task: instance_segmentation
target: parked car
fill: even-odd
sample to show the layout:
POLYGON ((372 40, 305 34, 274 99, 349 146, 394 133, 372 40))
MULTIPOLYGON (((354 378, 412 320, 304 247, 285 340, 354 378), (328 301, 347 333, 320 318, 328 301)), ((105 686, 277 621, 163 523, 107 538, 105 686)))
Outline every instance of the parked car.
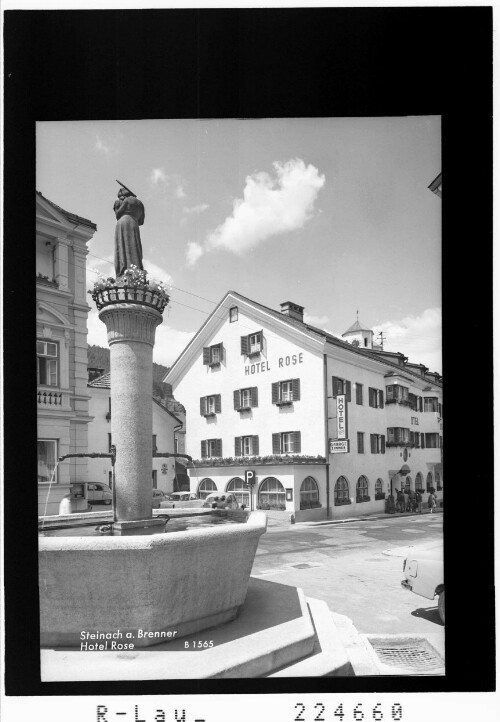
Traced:
POLYGON ((175 492, 165 495, 165 499, 161 502, 161 508, 180 508, 201 507, 203 502, 194 492, 185 492, 175 492))
POLYGON ((111 505, 113 496, 110 487, 103 483, 85 482, 87 500, 91 505, 100 504, 111 505))
POLYGON ((203 503, 203 507, 207 508, 228 509, 238 509, 239 507, 236 497, 232 494, 224 493, 210 493, 205 499, 203 503))
POLYGON ((152 492, 152 508, 154 509, 158 509, 165 498, 165 494, 162 490, 158 489, 153 489, 152 492))
POLYGON ((441 621, 445 624, 445 600, 444 577, 444 565, 442 553, 438 552, 419 552, 417 551, 407 556, 403 564, 403 570, 405 578, 401 583, 403 587, 419 595, 432 600, 437 596, 438 598, 438 610, 441 621))

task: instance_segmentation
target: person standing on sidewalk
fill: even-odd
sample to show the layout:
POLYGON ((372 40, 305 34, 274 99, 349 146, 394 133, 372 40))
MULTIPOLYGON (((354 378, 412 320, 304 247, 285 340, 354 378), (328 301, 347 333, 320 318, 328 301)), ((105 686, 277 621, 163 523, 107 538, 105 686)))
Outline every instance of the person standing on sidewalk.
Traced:
POLYGON ((421 507, 422 501, 422 496, 420 491, 416 491, 415 494, 416 510, 419 513, 423 512, 422 511, 422 505, 421 507))
POLYGON ((428 507, 430 511, 430 513, 433 513, 433 510, 436 506, 436 497, 434 491, 434 489, 431 489, 428 499, 428 507))

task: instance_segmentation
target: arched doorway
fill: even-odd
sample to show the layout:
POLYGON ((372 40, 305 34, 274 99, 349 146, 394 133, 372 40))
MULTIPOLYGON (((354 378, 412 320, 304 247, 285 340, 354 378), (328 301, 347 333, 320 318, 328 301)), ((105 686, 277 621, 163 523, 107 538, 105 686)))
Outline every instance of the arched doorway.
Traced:
POLYGON ((429 492, 430 492, 433 487, 433 477, 432 472, 428 472, 426 480, 426 491, 429 492))
POLYGON ((266 510, 285 510, 286 506, 286 496, 284 487, 279 480, 274 477, 267 477, 262 483, 259 489, 258 496, 258 508, 266 510))
POLYGON ((211 493, 217 491, 217 487, 215 483, 212 479, 208 478, 204 478, 200 483, 198 487, 198 491, 197 492, 200 499, 204 499, 211 493))
POLYGON ((415 480, 415 487, 416 491, 417 489, 421 491, 422 493, 424 490, 423 480, 423 476, 419 471, 416 475, 415 480))
POLYGON ((337 506, 346 504, 350 503, 349 484, 348 480, 344 476, 340 476, 337 480, 335 484, 334 491, 334 505, 337 506))
POLYGON ((321 506, 319 500, 319 489, 317 483, 313 477, 308 476, 303 481, 300 488, 300 509, 306 509, 317 508, 321 506))
POLYGON ((370 501, 370 498, 368 494, 368 480, 366 476, 362 475, 358 479, 356 485, 356 503, 360 503, 370 501))
POLYGON ((234 494, 239 506, 244 506, 249 509, 250 505, 250 495, 248 487, 245 483, 244 480, 239 477, 235 477, 229 481, 225 490, 234 494))

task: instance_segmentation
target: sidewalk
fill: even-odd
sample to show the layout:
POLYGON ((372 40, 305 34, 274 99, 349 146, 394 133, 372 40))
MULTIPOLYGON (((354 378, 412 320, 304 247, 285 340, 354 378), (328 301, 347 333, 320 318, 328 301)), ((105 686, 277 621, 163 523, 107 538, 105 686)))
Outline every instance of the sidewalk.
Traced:
MULTIPOLYGON (((351 523, 363 521, 370 521, 384 519, 392 519, 400 517, 418 517, 424 515, 430 514, 429 508, 423 508, 421 512, 396 512, 392 514, 383 512, 370 515, 318 521, 299 522, 291 524, 289 515, 285 518, 280 520, 274 519, 268 517, 268 531, 275 530, 309 528, 328 525, 351 523)), ((432 514, 442 514, 444 510, 442 507, 436 507, 432 514)))

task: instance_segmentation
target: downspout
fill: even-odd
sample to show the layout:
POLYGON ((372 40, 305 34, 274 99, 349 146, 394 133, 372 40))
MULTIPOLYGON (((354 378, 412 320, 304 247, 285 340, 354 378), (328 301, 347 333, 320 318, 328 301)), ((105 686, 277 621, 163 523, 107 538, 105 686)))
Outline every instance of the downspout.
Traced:
POLYGON ((327 368, 327 355, 323 354, 324 362, 324 376, 323 380, 324 386, 324 408, 325 430, 325 458, 327 459, 326 468, 326 492, 327 514, 327 519, 330 519, 330 496, 329 473, 329 469, 330 465, 329 460, 329 446, 328 423, 328 391, 327 368))

